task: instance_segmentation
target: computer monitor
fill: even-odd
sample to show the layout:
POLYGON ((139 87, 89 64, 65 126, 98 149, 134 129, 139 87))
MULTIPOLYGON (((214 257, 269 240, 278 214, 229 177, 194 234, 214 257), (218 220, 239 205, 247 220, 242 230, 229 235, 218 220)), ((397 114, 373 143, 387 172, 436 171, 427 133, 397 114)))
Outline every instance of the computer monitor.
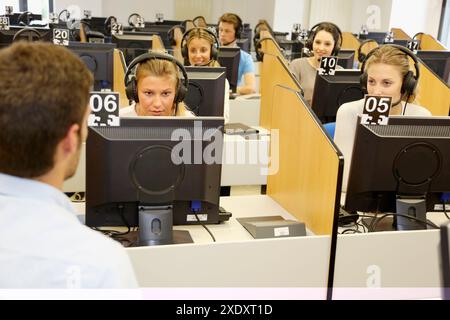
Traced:
POLYGON ((383 44, 386 37, 387 32, 369 32, 369 33, 365 35, 363 34, 359 34, 359 40, 373 39, 374 40, 379 44, 383 44))
POLYGON ((14 13, 6 16, 9 17, 9 22, 11 26, 22 26, 29 25, 33 21, 41 21, 42 19, 42 15, 38 14, 34 14, 30 12, 26 11, 24 12, 14 13))
POLYGON ((247 52, 248 53, 250 53, 251 45, 250 39, 248 38, 239 38, 241 39, 237 39, 236 43, 240 49, 241 49, 247 52))
POLYGON ((416 55, 426 65, 437 75, 446 83, 450 83, 449 72, 450 74, 450 51, 431 51, 419 50, 416 55))
POLYGON ((355 54, 355 50, 351 49, 341 49, 338 54, 338 65, 339 65, 345 69, 354 69, 355 54))
POLYGON ((94 78, 94 90, 99 91, 102 89, 113 89, 114 71, 114 50, 117 44, 95 43, 69 42, 68 48, 79 56, 93 74, 94 78))
POLYGON ((138 56, 148 52, 152 47, 154 34, 150 33, 125 33, 125 31, 123 35, 112 35, 112 42, 116 44, 118 49, 119 49, 123 52, 127 66, 134 58, 138 56))
POLYGON ((240 60, 240 48, 220 47, 218 56, 218 60, 221 66, 226 68, 226 77, 228 80, 230 85, 230 89, 235 93, 237 88, 238 78, 238 72, 240 60))
POLYGON ((313 110, 320 120, 324 123, 332 122, 336 121, 336 114, 339 107, 344 103, 361 99, 365 96, 360 85, 360 80, 361 70, 335 70, 335 75, 321 75, 317 74, 315 82, 311 105, 313 110))
POLYGON ((214 117, 199 117, 195 118, 177 117, 134 117, 136 118, 121 118, 121 125, 117 127, 90 127, 86 147, 86 224, 91 227, 110 226, 138 226, 138 211, 143 207, 169 205, 173 205, 173 225, 199 224, 193 212, 198 214, 199 220, 206 224, 220 223, 224 216, 219 215, 219 205, 224 118, 214 117))
POLYGON ((394 44, 406 47, 409 40, 410 41, 412 40, 403 39, 394 39, 393 44, 394 44))
MULTIPOLYGON (((53 30, 48 28, 40 27, 32 27, 14 26, 10 26, 9 30, 0 30, 0 48, 5 47, 9 45, 13 42, 14 37, 16 33, 26 28, 36 30, 34 31, 28 31, 22 34, 24 35, 18 37, 22 40, 29 40, 29 34, 34 42, 38 40, 43 41, 52 41, 53 37, 53 30)), ((16 39, 17 42, 20 39, 16 39)))
POLYGON ((224 117, 224 100, 225 90, 226 68, 222 67, 203 67, 187 66, 185 67, 189 80, 189 84, 188 91, 184 100, 189 109, 194 112, 198 116, 209 116, 224 117))
POLYGON ((169 24, 151 24, 145 23, 145 28, 141 29, 142 31, 147 32, 153 33, 159 35, 161 39, 163 42, 165 48, 169 48, 172 46, 169 40, 168 34, 169 30, 173 28, 173 25, 169 24))
MULTIPOLYGON (((432 117, 390 116, 388 125, 366 125, 360 124, 361 115, 359 116, 356 131, 346 194, 345 209, 349 211, 382 212, 403 213, 402 206, 406 203, 421 201, 422 209, 408 207, 405 215, 412 215, 425 220, 426 212, 433 211, 442 211, 443 193, 450 192, 450 117, 432 117)), ((411 229, 426 229, 425 224, 413 221, 399 222, 400 216, 397 216, 397 229, 407 229, 408 224, 411 229)))

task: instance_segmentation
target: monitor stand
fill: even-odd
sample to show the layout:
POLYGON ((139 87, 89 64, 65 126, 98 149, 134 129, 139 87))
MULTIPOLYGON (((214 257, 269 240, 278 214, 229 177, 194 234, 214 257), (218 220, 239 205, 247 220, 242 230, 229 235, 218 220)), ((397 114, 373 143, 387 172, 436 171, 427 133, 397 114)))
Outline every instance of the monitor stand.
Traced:
MULTIPOLYGON (((173 236, 171 245, 172 244, 178 244, 193 243, 193 240, 188 230, 173 230, 172 234, 173 236)), ((130 231, 129 233, 121 237, 120 243, 125 247, 140 247, 138 239, 139 237, 139 232, 137 231, 130 231)))

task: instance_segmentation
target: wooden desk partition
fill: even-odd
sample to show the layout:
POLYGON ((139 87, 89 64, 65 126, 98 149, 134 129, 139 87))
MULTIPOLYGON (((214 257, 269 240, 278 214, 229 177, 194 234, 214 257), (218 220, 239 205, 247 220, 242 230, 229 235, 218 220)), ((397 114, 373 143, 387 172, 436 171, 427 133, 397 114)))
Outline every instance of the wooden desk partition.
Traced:
POLYGON ((284 60, 278 56, 266 53, 264 56, 260 71, 261 77, 261 94, 260 117, 260 125, 264 128, 270 130, 272 127, 272 118, 274 106, 274 89, 276 85, 281 84, 300 92, 300 86, 289 70, 284 60))
POLYGON ((391 28, 391 30, 394 34, 394 39, 403 40, 411 40, 411 37, 405 32, 400 28, 391 28))
POLYGON ((417 36, 417 39, 421 41, 421 50, 431 50, 429 51, 436 50, 443 50, 447 51, 448 49, 444 46, 432 36, 428 34, 421 34, 417 36))
POLYGON ((159 52, 163 52, 167 51, 165 49, 164 43, 162 41, 160 36, 158 35, 153 35, 152 38, 152 51, 159 52))
POLYGON ((450 115, 450 89, 448 85, 440 78, 436 75, 424 64, 420 62, 420 75, 418 89, 418 95, 416 99, 417 103, 427 108, 431 112, 433 116, 446 116, 450 115))
POLYGON ((326 133, 318 119, 296 91, 283 86, 275 86, 273 95, 275 111, 272 116, 271 142, 272 146, 271 163, 278 162, 278 171, 274 174, 268 176, 267 194, 291 214, 305 223, 308 228, 317 235, 331 235, 334 227, 337 232, 337 222, 339 210, 341 191, 341 181, 343 169, 343 156, 326 133), (277 131, 279 139, 275 138, 277 131), (278 143, 279 147, 274 144, 278 143))
POLYGON ((114 49, 114 61, 113 68, 114 76, 113 91, 118 92, 120 96, 120 100, 119 105, 121 107, 129 106, 129 102, 126 96, 124 79, 126 70, 125 60, 122 52, 118 49, 114 49))

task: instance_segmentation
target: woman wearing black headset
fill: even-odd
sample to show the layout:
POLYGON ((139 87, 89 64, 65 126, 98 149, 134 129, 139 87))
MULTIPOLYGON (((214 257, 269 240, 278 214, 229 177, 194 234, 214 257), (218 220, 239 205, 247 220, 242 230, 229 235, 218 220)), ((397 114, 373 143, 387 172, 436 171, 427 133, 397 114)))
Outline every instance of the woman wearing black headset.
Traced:
MULTIPOLYGON (((145 116, 177 116, 194 117, 195 115, 185 107, 183 100, 187 90, 185 85, 180 78, 179 69, 184 70, 183 66, 177 64, 175 58, 158 53, 149 53, 138 57, 131 62, 125 76, 125 81, 127 97, 134 102, 129 106, 121 109, 119 113, 120 117, 145 116)), ((183 75, 186 77, 185 70, 183 75)))
MULTIPOLYGON (((217 67, 221 67, 217 60, 219 47, 219 41, 213 32, 205 28, 196 27, 187 31, 183 36, 181 43, 181 51, 184 61, 184 66, 194 66, 217 67)), ((227 79, 225 79, 224 113, 225 123, 228 123, 229 117, 229 83, 227 79)))
MULTIPOLYGON (((325 56, 335 56, 338 54, 342 42, 341 33, 338 27, 334 24, 326 22, 322 22, 322 23, 315 25, 311 30, 310 36, 307 42, 306 47, 310 50, 311 56, 293 60, 289 66, 292 72, 298 80, 304 92, 304 98, 310 105, 312 99, 317 70, 320 65, 320 59, 325 56)), ((342 69, 339 65, 336 69, 342 69)))
MULTIPOLYGON (((405 48, 394 45, 383 45, 369 52, 367 58, 363 64, 363 74, 361 77, 361 86, 366 90, 369 95, 389 96, 392 97, 392 106, 390 110, 390 115, 432 116, 430 112, 422 106, 412 104, 415 100, 417 93, 417 85, 419 74, 419 65, 415 62, 415 74, 411 71, 408 56, 414 57, 413 53, 405 48)), ((364 103, 364 99, 343 104, 338 110, 337 114, 334 140, 344 156, 344 175, 342 187, 342 191, 346 191, 349 171, 357 122, 357 116, 363 112, 364 103)))

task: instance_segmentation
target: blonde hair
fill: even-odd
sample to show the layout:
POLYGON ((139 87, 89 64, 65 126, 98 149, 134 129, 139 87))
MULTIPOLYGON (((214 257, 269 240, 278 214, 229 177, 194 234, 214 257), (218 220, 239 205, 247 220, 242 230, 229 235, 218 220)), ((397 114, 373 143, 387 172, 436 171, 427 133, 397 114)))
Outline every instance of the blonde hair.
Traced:
MULTIPOLYGON (((374 49, 365 63, 363 72, 367 72, 370 66, 374 64, 385 64, 393 66, 398 68, 402 76, 402 86, 406 75, 410 70, 411 72, 409 59, 407 54, 397 48, 388 45, 384 45, 374 49)), ((418 94, 418 85, 415 89, 409 96, 407 102, 411 103, 415 100, 418 94)), ((402 100, 406 101, 408 93, 402 93, 402 100)))

